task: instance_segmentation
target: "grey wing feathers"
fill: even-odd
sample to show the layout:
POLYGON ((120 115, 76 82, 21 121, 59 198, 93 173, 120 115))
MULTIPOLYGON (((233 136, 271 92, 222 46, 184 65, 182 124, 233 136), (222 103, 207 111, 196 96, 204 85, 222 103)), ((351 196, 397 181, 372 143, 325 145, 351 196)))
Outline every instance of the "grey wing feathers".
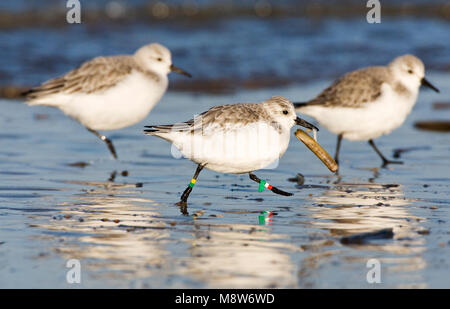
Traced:
POLYGON ((103 91, 115 85, 127 76, 135 67, 134 59, 130 56, 113 56, 111 57, 98 57, 84 63, 78 68, 71 71, 64 75, 48 81, 37 87, 33 88, 25 93, 28 99, 34 99, 61 92, 68 93, 80 92, 81 93, 90 93, 103 91))
POLYGON ((204 133, 207 130, 217 126, 226 127, 230 125, 235 126, 239 124, 243 126, 251 122, 256 122, 262 116, 253 109, 259 104, 245 103, 242 104, 236 104, 216 106, 188 121, 181 123, 169 125, 145 126, 149 129, 144 130, 144 133, 152 135, 151 134, 156 132, 165 133, 177 131, 179 132, 186 131, 192 133, 198 130, 203 130, 204 133))
POLYGON ((387 68, 383 67, 370 67, 348 73, 337 80, 330 86, 323 91, 314 99, 306 103, 299 103, 297 107, 309 105, 321 105, 329 107, 337 106, 342 107, 358 107, 375 100, 381 95, 381 85, 385 82, 389 80, 388 75, 387 68))

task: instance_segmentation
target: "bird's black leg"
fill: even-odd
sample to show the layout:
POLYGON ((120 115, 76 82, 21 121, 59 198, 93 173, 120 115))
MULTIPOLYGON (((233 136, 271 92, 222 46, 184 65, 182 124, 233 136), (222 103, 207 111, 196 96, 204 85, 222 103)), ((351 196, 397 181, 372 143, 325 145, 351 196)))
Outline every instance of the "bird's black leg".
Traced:
POLYGON ((198 164, 196 171, 188 187, 186 188, 181 197, 181 199, 177 204, 177 205, 182 207, 186 207, 187 203, 187 200, 193 188, 200 173, 204 166, 205 165, 198 164))
POLYGON ((87 129, 94 134, 103 141, 107 144, 108 148, 115 159, 117 159, 117 155, 114 147, 111 141, 107 137, 92 129, 88 128, 87 129))
MULTIPOLYGON (((291 196, 294 194, 287 192, 286 192, 277 188, 273 186, 269 185, 269 187, 268 189, 277 194, 285 196, 291 196)), ((261 182, 261 178, 260 180, 257 176, 250 172, 249 175, 250 179, 260 184, 260 186, 262 185, 261 182)))
POLYGON ((387 166, 389 164, 403 164, 403 162, 401 161, 393 161, 386 159, 379 149, 376 146, 372 139, 371 139, 368 141, 369 143, 380 157, 382 159, 383 163, 383 167, 387 166))
POLYGON ((339 153, 341 145, 342 137, 343 139, 343 135, 342 133, 338 135, 337 139, 336 150, 335 157, 334 159, 337 164, 339 164, 339 153))

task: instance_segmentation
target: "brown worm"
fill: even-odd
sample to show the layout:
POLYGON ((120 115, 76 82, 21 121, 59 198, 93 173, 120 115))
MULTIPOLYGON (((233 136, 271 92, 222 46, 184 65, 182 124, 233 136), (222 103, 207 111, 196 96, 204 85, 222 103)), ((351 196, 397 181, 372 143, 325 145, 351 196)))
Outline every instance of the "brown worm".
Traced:
POLYGON ((312 138, 305 132, 301 129, 298 129, 295 133, 296 137, 301 141, 320 159, 327 167, 331 172, 336 172, 338 169, 338 165, 328 153, 312 138))

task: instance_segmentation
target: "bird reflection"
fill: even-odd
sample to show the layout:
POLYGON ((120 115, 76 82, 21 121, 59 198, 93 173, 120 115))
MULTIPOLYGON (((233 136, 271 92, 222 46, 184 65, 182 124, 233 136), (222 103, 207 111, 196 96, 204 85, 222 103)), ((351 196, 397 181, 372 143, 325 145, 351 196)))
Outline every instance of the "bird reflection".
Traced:
POLYGON ((198 287, 251 287, 255 288, 286 287, 296 287, 296 278, 295 271, 297 267, 291 260, 290 253, 300 251, 298 247, 288 242, 289 236, 275 233, 267 226, 258 225, 258 216, 260 212, 251 213, 254 217, 254 225, 217 223, 211 218, 205 224, 204 210, 198 210, 190 217, 172 217, 168 220, 166 214, 162 214, 157 210, 168 207, 152 200, 139 197, 135 184, 124 184, 108 181, 76 181, 69 181, 69 183, 83 186, 81 193, 75 194, 72 200, 59 205, 62 209, 59 215, 44 223, 33 227, 43 229, 47 242, 51 237, 58 244, 54 250, 66 260, 73 259, 80 260, 85 280, 98 280, 114 287, 171 287, 186 286, 183 282, 170 279, 180 277, 196 283, 198 287))
POLYGON ((159 203, 151 200, 137 197, 136 191, 129 188, 135 188, 136 184, 120 184, 109 181, 105 182, 94 182, 70 181, 70 183, 93 187, 93 189, 83 189, 81 193, 74 196, 75 201, 66 202, 61 205, 64 209, 59 216, 55 216, 48 224, 34 226, 46 230, 46 234, 53 235, 61 242, 55 251, 66 259, 79 259, 83 268, 84 276, 97 279, 104 278, 112 286, 119 287, 126 283, 128 287, 149 287, 146 278, 156 278, 168 269, 168 252, 165 248, 162 240, 170 236, 170 225, 157 218, 162 216, 155 210, 159 203))
MULTIPOLYGON (((191 245, 190 252, 191 257, 183 261, 183 266, 180 271, 206 283, 207 287, 212 288, 283 288, 296 286, 295 266, 291 260, 289 253, 299 251, 298 247, 284 241, 288 236, 272 233, 267 227, 242 225, 236 224, 213 228, 196 223, 194 237, 186 241, 191 245)), ((255 221, 258 215, 255 214, 255 221)))

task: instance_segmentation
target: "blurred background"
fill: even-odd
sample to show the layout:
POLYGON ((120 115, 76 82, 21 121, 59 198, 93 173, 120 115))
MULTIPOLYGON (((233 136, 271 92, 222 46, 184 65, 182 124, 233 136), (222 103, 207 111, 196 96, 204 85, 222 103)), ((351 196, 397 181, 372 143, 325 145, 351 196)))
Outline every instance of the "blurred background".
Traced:
MULTIPOLYGON (((0 287, 43 288, 105 287, 122 288, 392 288, 450 288, 450 134, 450 39, 450 2, 437 0, 399 0, 381 1, 381 24, 369 24, 365 18, 370 9, 362 0, 322 1, 263 0, 81 1, 81 24, 67 24, 66 0, 18 0, 0 2, 0 287), (440 94, 422 89, 413 111, 402 126, 391 134, 377 139, 377 145, 387 157, 399 157, 405 164, 382 169, 378 157, 366 143, 344 141, 341 152, 340 176, 332 175, 316 157, 294 138, 276 169, 258 171, 257 175, 294 194, 290 199, 266 192, 260 193, 246 175, 223 175, 206 170, 201 174, 189 201, 189 216, 183 216, 175 205, 196 168, 191 161, 173 159, 168 142, 141 134, 144 125, 184 121, 215 105, 242 102, 258 102, 276 94, 298 101, 313 98, 340 74, 369 65, 384 65, 403 53, 413 53, 424 61, 428 80, 441 90, 440 94), (132 54, 138 47, 151 42, 163 43, 172 51, 173 63, 191 73, 192 80, 171 73, 169 90, 144 121, 128 128, 107 133, 118 151, 119 160, 112 159, 103 143, 58 110, 47 107, 27 107, 20 96, 21 91, 67 72, 88 59, 101 55, 132 54), (382 264, 382 284, 371 284, 366 280, 367 260, 377 258, 382 264), (80 285, 66 282, 68 259, 80 259, 82 272, 80 285), (272 221, 259 221, 260 211, 275 211, 272 221)), ((321 129, 318 142, 333 155, 337 137, 321 129)))
POLYGON ((41 1, 19 0, 0 3, 0 96, 12 97, 19 93, 14 89, 35 85, 65 72, 95 56, 132 53, 142 45, 156 41, 168 46, 173 52, 174 63, 194 73, 194 79, 188 81, 175 77, 170 88, 177 91, 194 91, 218 93, 231 92, 244 88, 253 89, 299 84, 336 77, 344 72, 372 64, 385 64, 400 54, 412 53, 418 56, 425 62, 427 70, 446 72, 450 71, 450 42, 449 38, 450 2, 441 0, 423 1, 386 1, 382 3, 381 24, 370 24, 366 22, 366 15, 370 9, 366 7, 366 1, 351 0, 335 1, 250 0, 238 1, 181 0, 163 1, 134 0, 128 1, 81 1, 81 24, 67 24, 65 16, 69 9, 65 7, 66 1, 46 0, 41 1))

